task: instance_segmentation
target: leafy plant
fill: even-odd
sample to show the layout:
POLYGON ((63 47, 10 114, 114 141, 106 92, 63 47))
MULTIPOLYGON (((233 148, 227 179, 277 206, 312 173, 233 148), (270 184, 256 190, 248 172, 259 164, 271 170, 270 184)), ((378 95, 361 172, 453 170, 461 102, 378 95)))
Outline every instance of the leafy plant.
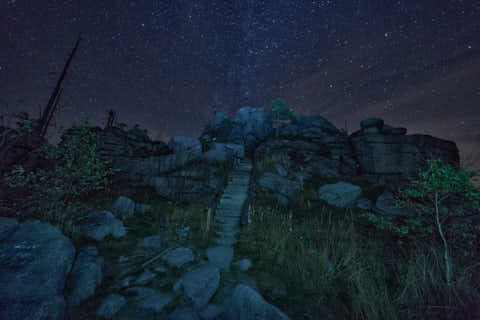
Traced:
POLYGON ((271 102, 269 116, 268 114, 268 118, 272 119, 276 125, 276 137, 278 137, 279 131, 279 126, 281 121, 286 121, 295 119, 292 111, 286 104, 282 99, 278 98, 271 102))
MULTIPOLYGON (((423 200, 433 206, 435 225, 443 243, 444 251, 444 257, 446 269, 446 277, 448 286, 451 287, 451 282, 452 274, 448 243, 443 229, 442 224, 452 213, 442 207, 442 202, 452 195, 463 195, 469 200, 473 201, 473 206, 476 211, 480 210, 479 204, 480 194, 479 190, 474 186, 469 183, 471 177, 477 174, 473 171, 465 170, 461 168, 457 171, 448 165, 441 165, 441 159, 431 160, 428 161, 429 166, 425 172, 419 171, 419 180, 413 181, 411 187, 403 190, 399 188, 399 198, 396 202, 396 208, 407 204, 417 208, 424 214, 432 213, 431 207, 421 204, 415 204, 411 199, 418 199, 423 200)), ((420 220, 412 220, 414 227, 420 226, 420 220)))
MULTIPOLYGON (((50 144, 46 144, 34 151, 47 159, 56 161, 53 172, 48 172, 42 169, 38 169, 31 172, 26 172, 23 166, 15 166, 11 172, 4 175, 6 183, 11 187, 26 186, 31 188, 32 193, 26 201, 26 205, 45 209, 45 199, 53 201, 54 205, 60 204, 65 207, 72 202, 88 195, 95 191, 109 190, 109 177, 121 170, 108 167, 110 161, 102 161, 96 152, 97 146, 97 138, 86 120, 83 125, 74 124, 65 136, 66 142, 62 148, 57 148, 50 144)), ((63 132, 61 127, 58 131, 63 132)))

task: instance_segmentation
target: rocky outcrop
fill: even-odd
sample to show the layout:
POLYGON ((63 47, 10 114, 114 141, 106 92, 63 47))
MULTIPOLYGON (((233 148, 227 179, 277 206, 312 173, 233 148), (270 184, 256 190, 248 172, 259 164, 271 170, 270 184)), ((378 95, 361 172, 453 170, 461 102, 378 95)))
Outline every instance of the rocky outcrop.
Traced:
POLYGON ((297 116, 295 122, 284 125, 279 129, 279 139, 268 139, 257 148, 255 154, 255 159, 261 161, 266 157, 270 157, 273 155, 279 155, 287 158, 288 166, 294 168, 324 177, 347 177, 356 175, 357 166, 352 148, 349 143, 347 135, 334 127, 331 123, 321 117, 315 117, 297 116))
MULTIPOLYGON (((282 159, 282 164, 286 171, 306 172, 324 178, 342 178, 365 177, 372 185, 385 187, 392 191, 408 183, 412 179, 418 178, 418 171, 427 167, 427 158, 432 157, 438 158, 456 168, 459 163, 458 149, 454 142, 444 140, 425 135, 406 135, 406 129, 384 125, 383 120, 374 118, 364 120, 361 124, 363 129, 348 136, 322 117, 313 117, 297 116, 294 122, 280 127, 278 140, 271 137, 259 145, 255 152, 255 159, 257 165, 269 159, 282 159)), ((280 198, 282 192, 278 190, 277 194, 280 198)), ((277 173, 282 177, 286 174, 277 173)))
MULTIPOLYGON (((172 153, 172 151, 163 141, 152 141, 149 137, 146 130, 141 130, 137 124, 134 128, 126 131, 122 128, 116 127, 108 127, 104 129, 98 127, 94 127, 90 130, 97 135, 98 142, 97 151, 101 157, 110 159, 112 160, 119 156, 137 156, 142 157, 163 155, 172 153)), ((68 141, 68 136, 72 131, 72 129, 67 129, 62 135, 59 145, 60 150, 68 141)))
POLYGON ((217 113, 214 118, 211 124, 206 127, 201 135, 200 140, 223 142, 228 142, 243 145, 247 155, 251 156, 258 144, 272 134, 273 130, 273 125, 271 121, 266 118, 264 108, 258 108, 244 107, 239 109, 238 109, 234 119, 232 121, 229 116, 223 113, 217 113))
POLYGON ((426 135, 417 134, 411 135, 406 135, 406 128, 394 128, 384 124, 383 119, 371 118, 361 122, 361 130, 352 134, 350 138, 360 170, 359 174, 368 178, 373 184, 392 185, 399 185, 408 182, 409 179, 418 177, 418 171, 427 167, 426 159, 432 157, 438 158, 454 167, 458 167, 459 163, 459 152, 456 143, 426 135))

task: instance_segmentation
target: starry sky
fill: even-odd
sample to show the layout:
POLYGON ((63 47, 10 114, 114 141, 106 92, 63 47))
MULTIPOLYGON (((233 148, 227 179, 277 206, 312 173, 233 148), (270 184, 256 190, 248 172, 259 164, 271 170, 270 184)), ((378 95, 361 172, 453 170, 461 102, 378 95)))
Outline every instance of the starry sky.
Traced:
MULTIPOLYGON (((298 114, 323 116, 339 128, 346 128, 349 133, 359 129, 359 122, 369 117, 381 117, 389 125, 407 127, 408 134, 421 133, 457 142, 463 160, 469 159, 480 168, 480 1, 452 0, 392 1, 383 0, 319 1, 275 0, 268 1, 240 0, 225 1, 207 0, 128 1, 82 0, 0 0, 0 114, 9 116, 24 110, 36 118, 45 106, 79 33, 82 39, 64 84, 64 90, 53 123, 68 127, 88 116, 91 123, 104 127, 108 109, 116 109, 118 122, 147 129, 150 138, 167 142, 171 136, 180 135, 197 138, 212 117, 212 104, 219 100, 218 110, 232 115, 242 106, 267 107, 274 98, 281 98, 298 114)), ((59 142, 54 127, 46 135, 52 143, 59 142)))

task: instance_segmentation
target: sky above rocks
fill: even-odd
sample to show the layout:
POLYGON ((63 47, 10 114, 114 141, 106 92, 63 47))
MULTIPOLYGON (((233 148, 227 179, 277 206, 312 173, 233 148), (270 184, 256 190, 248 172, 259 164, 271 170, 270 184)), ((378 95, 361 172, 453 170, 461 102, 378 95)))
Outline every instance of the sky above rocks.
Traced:
MULTIPOLYGON (((77 37, 81 33, 82 39, 64 84, 64 90, 53 124, 68 127, 88 116, 91 123, 104 127, 108 109, 117 110, 117 120, 131 128, 136 124, 147 130, 151 138, 166 141, 176 135, 198 137, 213 115, 212 106, 215 101, 221 102, 216 110, 232 114, 242 106, 267 107, 274 98, 281 98, 298 114, 323 116, 339 128, 346 128, 350 133, 359 129, 359 121, 369 117, 381 117, 389 125, 407 127, 408 134, 421 133, 457 142, 462 158, 475 158, 480 167, 480 1, 440 0, 405 1, 365 0, 339 1, 306 1, 286 0, 264 1, 216 1, 174 0, 170 1, 32 0, 0 0, 0 115, 10 116, 24 110, 36 118, 45 106, 77 37)), ((46 134, 54 144, 59 140, 53 127, 46 134)))

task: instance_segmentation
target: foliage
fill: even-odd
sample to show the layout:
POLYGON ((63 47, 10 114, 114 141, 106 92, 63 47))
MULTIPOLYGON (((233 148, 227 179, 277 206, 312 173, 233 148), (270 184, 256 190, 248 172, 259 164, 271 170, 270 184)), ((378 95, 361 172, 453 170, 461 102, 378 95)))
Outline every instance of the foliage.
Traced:
POLYGON ((294 120, 294 116, 292 111, 281 98, 277 98, 271 102, 269 115, 267 116, 271 119, 276 120, 294 120))
POLYGON ((269 119, 273 120, 273 121, 276 126, 275 134, 278 139, 279 133, 279 122, 289 120, 294 122, 295 118, 292 111, 286 104, 282 99, 278 98, 271 102, 270 109, 268 116, 269 119))
MULTIPOLYGON (((446 266, 447 280, 450 286, 451 279, 450 260, 447 237, 452 245, 459 247, 464 256, 475 254, 473 248, 475 248, 474 242, 478 237, 479 228, 474 229, 470 223, 451 224, 446 227, 441 225, 455 215, 442 205, 443 201, 450 197, 462 197, 472 201, 474 210, 480 211, 479 201, 480 195, 479 189, 469 183, 471 177, 478 175, 473 171, 465 170, 461 168, 457 171, 448 165, 441 165, 440 159, 428 161, 429 166, 425 172, 419 171, 419 180, 413 181, 410 188, 404 189, 399 189, 398 198, 395 203, 395 208, 408 206, 415 208, 420 213, 420 217, 406 218, 399 224, 379 218, 370 213, 362 215, 381 230, 393 231, 400 238, 399 243, 403 243, 401 238, 416 238, 431 239, 434 233, 432 225, 435 225, 444 247, 444 257, 446 266), (466 248, 461 248, 466 243, 468 244, 466 248)), ((458 215, 463 216, 463 210, 458 215)))
POLYGON ((52 199, 55 205, 60 204, 65 206, 73 201, 89 195, 93 192, 103 190, 109 190, 109 177, 120 169, 108 168, 109 161, 103 162, 96 153, 97 145, 96 133, 90 131, 88 120, 82 125, 74 125, 65 136, 66 142, 63 148, 56 148, 50 144, 46 144, 34 151, 46 159, 55 161, 55 166, 53 172, 48 172, 42 169, 38 169, 33 172, 26 172, 23 166, 17 166, 8 174, 4 174, 6 183, 12 187, 26 186, 31 188, 32 193, 27 200, 27 205, 37 207, 36 204, 42 209, 46 208, 41 199, 52 199))

